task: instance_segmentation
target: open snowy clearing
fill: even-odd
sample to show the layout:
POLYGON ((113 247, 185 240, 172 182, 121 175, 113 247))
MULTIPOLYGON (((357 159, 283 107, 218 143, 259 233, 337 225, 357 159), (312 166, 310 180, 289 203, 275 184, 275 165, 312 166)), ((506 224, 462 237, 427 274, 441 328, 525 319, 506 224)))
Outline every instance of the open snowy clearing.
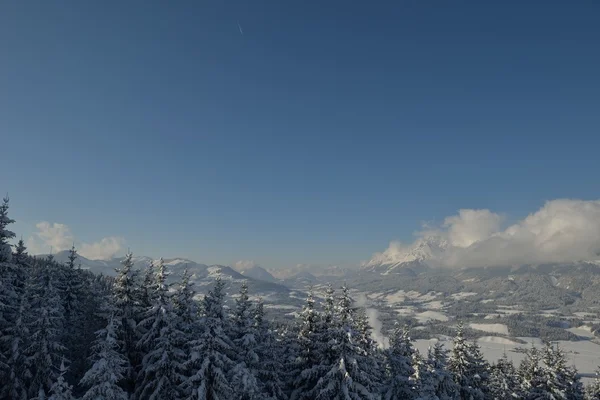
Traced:
POLYGON ((450 295, 450 297, 455 300, 459 300, 472 296, 476 295, 479 293, 471 292, 461 292, 450 295))
POLYGON ((441 312, 435 311, 426 311, 421 313, 415 314, 415 317, 419 322, 424 323, 433 320, 442 321, 444 322, 449 320, 448 316, 441 312))
POLYGON ((508 327, 504 324, 484 324, 472 323, 468 325, 472 329, 482 331, 507 335, 509 334, 508 327))

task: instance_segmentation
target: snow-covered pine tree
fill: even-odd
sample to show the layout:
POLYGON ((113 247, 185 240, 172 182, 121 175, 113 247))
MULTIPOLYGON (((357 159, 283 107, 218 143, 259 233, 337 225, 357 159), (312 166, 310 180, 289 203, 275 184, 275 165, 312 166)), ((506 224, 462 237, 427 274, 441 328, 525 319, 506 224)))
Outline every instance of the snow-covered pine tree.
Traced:
POLYGON ((336 356, 333 364, 327 366, 327 373, 320 378, 313 392, 316 400, 371 400, 377 398, 379 389, 376 383, 371 381, 369 375, 363 370, 364 352, 358 341, 358 334, 355 323, 355 311, 352 307, 353 302, 350 296, 348 287, 344 286, 336 310, 336 318, 338 322, 334 328, 333 339, 331 345, 336 356))
POLYGON ((15 251, 13 255, 13 262, 21 269, 25 268, 29 266, 28 259, 27 248, 22 238, 21 237, 15 248, 15 251))
POLYGON ((419 400, 439 400, 436 394, 436 380, 433 371, 428 364, 428 360, 423 357, 418 350, 416 350, 412 360, 414 372, 412 378, 415 395, 415 398, 419 400))
POLYGON ((0 206, 0 263, 8 263, 12 261, 12 253, 10 244, 7 242, 11 239, 15 237, 15 233, 7 229, 9 225, 16 222, 8 216, 9 202, 8 196, 6 196, 0 206))
POLYGON ((435 395, 441 400, 459 400, 459 389, 454 381, 452 373, 447 369, 449 351, 439 342, 436 342, 433 347, 428 348, 428 363, 431 374, 435 381, 435 395))
POLYGON ((33 375, 29 391, 31 397, 37 395, 42 388, 45 393, 48 393, 52 385, 58 378, 56 371, 60 361, 64 354, 65 349, 61 342, 62 332, 64 324, 64 313, 61 299, 55 285, 53 276, 55 267, 52 262, 47 261, 45 266, 38 272, 39 276, 35 277, 37 283, 33 284, 32 297, 30 301, 32 318, 29 325, 30 339, 27 351, 29 364, 33 375))
POLYGON ((146 310, 152 306, 153 287, 155 286, 155 266, 153 261, 148 263, 142 274, 140 287, 138 288, 139 306, 142 310, 146 310))
POLYGON ((64 360, 63 358, 60 365, 59 374, 57 379, 52 386, 50 390, 50 396, 47 400, 74 400, 72 393, 72 386, 67 383, 65 379, 65 375, 67 371, 64 360))
POLYGON ((549 399, 550 394, 547 390, 545 372, 542 364, 540 351, 537 348, 533 347, 526 352, 526 357, 521 363, 518 370, 518 374, 520 382, 520 389, 519 398, 528 400, 543 399, 549 399))
POLYGON ((198 303, 194 300, 195 292, 193 286, 194 286, 190 279, 191 275, 187 269, 185 269, 182 275, 173 297, 174 308, 178 318, 179 319, 180 329, 184 334, 186 343, 190 340, 192 333, 196 330, 199 314, 198 303))
POLYGON ((183 374, 183 366, 186 356, 182 348, 183 344, 183 335, 179 328, 177 318, 169 291, 169 287, 166 281, 168 274, 166 266, 161 258, 157 263, 154 281, 150 295, 150 306, 144 313, 144 319, 139 323, 144 329, 144 333, 139 342, 138 347, 147 350, 143 357, 140 373, 138 375, 138 384, 135 397, 139 399, 158 400, 175 400, 184 399, 180 386, 183 374))
POLYGON ((124 378, 125 374, 128 370, 127 366, 128 362, 125 356, 121 354, 117 336, 120 320, 114 317, 114 309, 109 316, 107 324, 105 328, 98 331, 96 340, 93 347, 92 366, 85 374, 80 383, 84 387, 88 388, 81 400, 127 400, 128 396, 126 392, 121 388, 119 384, 124 378))
POLYGON ((484 400, 484 394, 480 387, 481 381, 479 374, 480 370, 479 360, 474 358, 473 349, 473 345, 467 342, 464 337, 463 324, 459 323, 454 341, 453 349, 448 364, 448 369, 453 373, 455 381, 459 388, 461 399, 468 400, 484 400))
POLYGON ((283 373, 284 365, 282 361, 284 355, 278 347, 277 339, 269 323, 265 319, 263 300, 259 298, 255 307, 254 314, 254 321, 257 340, 257 353, 259 360, 257 368, 257 376, 260 388, 260 398, 266 400, 288 400, 284 390, 285 385, 281 378, 283 373))
POLYGON ((372 328, 369 322, 367 314, 365 309, 358 309, 356 313, 356 321, 355 323, 357 335, 357 341, 363 352, 361 356, 361 366, 375 386, 380 387, 383 385, 383 361, 382 352, 378 349, 378 345, 372 336, 372 328))
MULTIPOLYGON (((11 326, 15 318, 15 312, 18 305, 18 296, 16 286, 16 267, 12 262, 12 254, 11 247, 8 241, 16 236, 12 231, 8 230, 8 226, 15 221, 8 217, 9 202, 8 197, 5 197, 0 207, 0 336, 2 336, 5 330, 11 326)), ((6 363, 9 356, 10 349, 4 347, 0 347, 0 380, 4 380, 7 367, 6 363)))
POLYGON ((234 391, 227 378, 230 372, 233 363, 230 357, 234 344, 223 327, 227 324, 225 311, 223 307, 225 283, 217 278, 214 288, 203 298, 203 307, 204 315, 200 322, 200 331, 198 337, 191 342, 191 349, 190 356, 185 366, 188 371, 189 377, 183 386, 186 390, 186 398, 194 400, 213 400, 233 398, 234 391))
POLYGON ((119 328, 118 335, 119 339, 122 344, 122 351, 128 361, 128 369, 125 374, 125 379, 123 385, 126 391, 133 392, 135 387, 137 369, 141 361, 141 356, 136 346, 139 339, 137 327, 137 320, 140 312, 137 283, 138 271, 133 269, 133 257, 132 253, 128 253, 122 261, 122 267, 116 270, 117 274, 113 287, 113 302, 115 309, 114 317, 119 320, 118 327, 119 328))
POLYGON ((596 376, 591 384, 588 385, 586 389, 586 400, 600 400, 600 368, 597 368, 595 372, 596 376))
POLYGON ((488 398, 489 387, 488 386, 489 375, 490 365, 485 359, 482 352, 480 347, 476 341, 472 341, 474 342, 469 343, 469 352, 472 360, 473 370, 473 381, 476 388, 480 390, 483 394, 484 398, 488 398))
POLYGON ((4 384, 0 389, 0 399, 26 400, 28 396, 29 381, 32 377, 28 361, 28 356, 26 352, 29 345, 30 335, 27 318, 31 317, 29 303, 29 293, 25 286, 19 295, 19 303, 15 313, 12 325, 7 327, 2 335, 0 343, 3 349, 7 349, 6 360, 6 373, 3 379, 4 384))
POLYGON ((567 365, 567 360, 565 355, 561 348, 557 345, 556 347, 548 343, 545 347, 542 354, 542 359, 544 363, 544 374, 545 388, 555 399, 576 400, 582 400, 584 393, 582 384, 577 376, 577 372, 574 368, 567 365))
POLYGON ((233 316, 233 332, 232 337, 237 355, 234 366, 231 372, 231 381, 236 393, 235 398, 242 400, 253 400, 259 398, 260 394, 260 390, 257 378, 257 369, 259 362, 257 351, 256 332, 252 304, 249 299, 247 282, 245 280, 240 287, 239 297, 236 300, 236 305, 233 316))
POLYGON ((290 396, 291 400, 307 400, 312 398, 310 393, 320 378, 318 367, 321 366, 323 356, 318 345, 319 344, 316 335, 321 318, 315 307, 314 293, 310 287, 306 302, 300 315, 300 325, 297 338, 298 355, 292 367, 292 374, 293 381, 290 396))
POLYGON ((401 328, 397 323, 390 337, 390 346, 384 351, 385 359, 385 381, 383 393, 384 400, 395 400, 412 399, 416 397, 411 378, 415 372, 412 363, 413 357, 415 352, 410 339, 408 327, 401 328))
POLYGON ((517 399, 519 396, 518 392, 519 382, 516 369, 511 361, 509 361, 506 353, 504 353, 502 357, 491 367, 488 384, 489 384, 489 397, 494 400, 513 399, 517 399))
POLYGON ((82 271, 76 263, 78 255, 74 245, 69 251, 68 260, 65 266, 61 269, 63 273, 60 278, 60 288, 62 292, 65 325, 63 342, 67 345, 67 355, 71 362, 67 376, 67 380, 76 382, 79 381, 85 372, 86 366, 86 357, 81 356, 86 354, 89 346, 89 338, 86 333, 84 311, 83 307, 84 303, 84 281, 82 271))

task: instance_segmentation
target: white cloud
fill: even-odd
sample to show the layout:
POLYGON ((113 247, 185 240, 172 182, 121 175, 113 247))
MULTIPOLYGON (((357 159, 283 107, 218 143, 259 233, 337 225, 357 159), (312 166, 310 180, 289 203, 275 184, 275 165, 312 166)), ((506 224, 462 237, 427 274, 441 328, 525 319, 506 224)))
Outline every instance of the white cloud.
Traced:
POLYGON ((559 199, 549 201, 540 209, 514 224, 503 229, 501 216, 488 210, 460 210, 457 215, 447 217, 440 227, 417 233, 417 240, 411 246, 393 241, 384 252, 375 254, 371 262, 399 262, 415 253, 415 247, 423 254, 427 254, 430 263, 443 266, 456 267, 510 265, 552 262, 566 262, 584 260, 595 260, 600 258, 600 200, 591 201, 559 199), (441 244, 442 250, 435 247, 441 244))
POLYGON ((98 259, 110 259, 124 248, 125 239, 118 237, 106 237, 97 242, 89 244, 87 243, 82 243, 79 252, 83 256, 89 259, 95 260, 98 259))
POLYGON ((78 241, 71 232, 69 227, 66 224, 43 222, 36 224, 37 231, 27 240, 27 245, 28 249, 31 254, 55 253, 61 251, 70 249, 73 244, 78 248, 78 253, 84 257, 94 260, 99 259, 109 259, 122 250, 125 242, 123 238, 117 237, 107 237, 93 243, 83 243, 78 241))
POLYGON ((255 262, 251 260, 239 260, 241 261, 237 261, 234 265, 234 268, 239 271, 242 271, 250 269, 259 265, 255 262))

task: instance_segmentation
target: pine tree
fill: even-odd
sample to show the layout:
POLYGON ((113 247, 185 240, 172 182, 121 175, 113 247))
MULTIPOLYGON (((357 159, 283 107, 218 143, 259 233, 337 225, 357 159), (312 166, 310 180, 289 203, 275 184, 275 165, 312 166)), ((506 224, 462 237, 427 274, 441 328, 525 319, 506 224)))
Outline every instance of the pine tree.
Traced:
POLYGON ((60 341, 64 324, 62 302, 54 283, 53 274, 54 265, 49 261, 41 271, 32 293, 31 306, 33 318, 29 326, 30 338, 30 345, 27 350, 29 362, 32 367, 33 378, 29 389, 31 397, 38 394, 41 388, 47 394, 52 385, 58 378, 56 371, 65 349, 60 341))
POLYGON ((451 358, 449 359, 448 368, 453 373, 455 382, 458 384, 461 399, 468 400, 484 400, 484 394, 481 388, 482 380, 480 375, 482 367, 478 358, 479 354, 474 354, 475 346, 467 342, 464 337, 462 324, 459 324, 457 334, 454 339, 454 345, 451 358))
POLYGON ((13 262, 18 266, 22 268, 24 268, 28 267, 28 258, 27 249, 24 242, 22 238, 21 237, 15 248, 15 252, 13 255, 13 262))
POLYGON ((0 263, 7 263, 11 262, 12 258, 12 253, 10 244, 7 242, 11 239, 15 237, 15 233, 7 229, 7 227, 16 221, 8 217, 9 201, 8 195, 3 200, 2 205, 0 205, 0 263))
POLYGON ((600 368, 599 368, 597 369, 596 370, 596 376, 593 381, 586 389, 586 396, 587 400, 600 400, 600 368))
POLYGON ((233 318, 234 326, 233 339, 237 355, 236 364, 233 368, 231 382, 236 391, 236 398, 243 400, 253 400, 258 398, 260 391, 256 377, 259 360, 256 351, 257 346, 255 326, 254 323, 252 305, 249 299, 247 282, 244 281, 241 286, 239 296, 236 300, 236 306, 233 318))
POLYGON ((520 364, 518 372, 520 383, 520 391, 519 398, 530 400, 541 399, 550 399, 550 393, 547 391, 544 368, 541 364, 541 355, 538 349, 533 347, 526 352, 526 357, 520 364))
POLYGON ((200 322, 201 330, 198 338, 191 342, 191 351, 190 356, 185 366, 189 372, 189 377, 184 386, 187 398, 194 400, 215 400, 232 398, 234 392, 227 378, 230 372, 233 363, 230 357, 233 347, 233 342, 228 336, 224 328, 226 324, 226 316, 223 308, 225 284, 217 278, 214 288, 204 297, 203 304, 204 316, 200 322))
POLYGON ((415 372, 412 377, 414 392, 415 390, 415 398, 419 400, 439 400, 436 393, 436 379, 433 371, 430 367, 427 359, 422 356, 419 351, 415 351, 413 358, 413 368, 415 372))
MULTIPOLYGON (((314 294, 311 287, 308 293, 307 299, 300 316, 300 325, 296 341, 298 349, 297 357, 292 367, 292 375, 293 379, 292 388, 290 396, 291 400, 305 400, 312 399, 311 391, 316 385, 323 373, 322 365, 325 357, 320 346, 321 342, 318 338, 317 335, 321 318, 315 307, 314 294)), ((329 324, 329 329, 333 329, 333 321, 329 324)))
POLYGON ((133 392, 135 386, 137 369, 141 361, 141 355, 136 347, 139 340, 137 326, 137 320, 140 309, 138 298, 137 279, 138 273, 133 268, 133 257, 132 253, 128 253, 122 262, 122 267, 116 270, 117 274, 114 284, 113 291, 113 303, 115 307, 115 318, 119 320, 119 339, 122 344, 122 350, 128 361, 128 369, 125 375, 124 388, 129 392, 133 392))
POLYGON ((415 394, 411 377, 415 372, 412 362, 415 351, 410 340, 409 331, 408 327, 401 328, 397 323, 390 338, 390 347, 385 350, 385 375, 384 400, 394 400, 411 399, 415 398, 415 394))
POLYGON ((143 358, 141 370, 138 377, 139 384, 136 391, 138 399, 161 400, 172 400, 183 399, 180 388, 185 354, 181 347, 183 343, 183 335, 177 324, 177 318, 166 281, 168 274, 166 267, 161 258, 156 267, 156 273, 150 296, 151 305, 144 314, 145 318, 139 323, 146 329, 138 344, 139 347, 147 350, 143 358))
POLYGON ((454 381, 452 373, 447 369, 449 351, 445 349, 443 345, 438 341, 434 346, 429 348, 428 353, 428 363, 432 377, 434 378, 435 392, 436 396, 441 400, 455 400, 459 399, 459 389, 454 381))
POLYGON ((186 269, 183 274, 173 297, 174 308, 181 325, 181 330, 186 337, 186 342, 191 338, 191 334, 195 330, 198 320, 199 309, 196 301, 194 300, 195 292, 193 288, 193 284, 190 280, 191 276, 188 270, 186 269))
MULTIPOLYGON (((8 215, 9 201, 7 196, 0 207, 0 336, 2 336, 6 330, 12 326, 15 318, 15 312, 18 305, 18 295, 16 285, 16 267, 12 262, 12 254, 11 247, 8 241, 16 236, 12 231, 8 230, 8 225, 15 223, 8 215)), ((10 356, 10 349, 4 347, 0 347, 0 381, 6 379, 7 360, 10 356)))
POLYGON ((72 363, 69 367, 69 371, 67 375, 68 380, 76 382, 80 380, 86 368, 86 357, 81 357, 81 355, 86 354, 89 343, 85 328, 85 320, 83 306, 83 287, 84 283, 81 269, 76 264, 77 256, 77 252, 74 246, 69 250, 68 260, 66 264, 62 269, 63 273, 61 277, 60 288, 62 292, 64 315, 65 322, 64 327, 65 337, 62 341, 70 343, 67 349, 67 354, 72 363))
POLYGON ((276 337, 269 323, 265 320, 263 299, 259 299, 255 307, 254 316, 255 327, 257 338, 257 353, 259 360, 257 368, 257 375, 260 387, 260 398, 266 400, 288 400, 284 390, 285 385, 281 378, 284 367, 282 360, 281 348, 278 352, 278 345, 276 337))
POLYGON ((4 384, 0 389, 0 398, 5 399, 26 400, 28 395, 29 380, 32 378, 31 370, 29 366, 26 350, 29 345, 30 335, 27 318, 30 317, 29 296, 28 291, 24 290, 20 293, 18 308, 15 314, 15 318, 12 325, 6 328, 4 335, 1 338, 2 347, 8 349, 6 363, 7 368, 4 380, 4 384))
POLYGON ((56 381, 52 386, 50 390, 51 395, 48 400, 74 400, 74 397, 72 395, 72 386, 68 384, 65 380, 65 375, 67 371, 65 364, 63 359, 60 366, 60 372, 56 381))
POLYGON ((559 346, 554 347, 550 344, 547 344, 543 352, 542 359, 545 365, 544 371, 545 389, 550 393, 553 398, 571 400, 582 400, 584 392, 576 370, 568 366, 566 356, 559 346))
POLYGON ((519 384, 516 370, 512 362, 509 360, 505 352, 502 357, 498 360, 496 364, 491 367, 489 382, 489 394, 491 398, 500 400, 505 399, 515 399, 519 397, 518 390, 519 384))
POLYGON ((338 322, 332 335, 335 339, 331 344, 336 357, 334 363, 327 366, 327 373, 320 378, 314 390, 315 400, 340 400, 344 399, 351 400, 370 400, 376 398, 378 389, 376 382, 371 381, 370 376, 362 369, 365 354, 358 341, 359 336, 355 324, 355 312, 352 308, 353 301, 350 297, 348 288, 344 286, 336 310, 336 318, 338 322))
POLYGON ((88 388, 81 400, 127 400, 127 394, 119 385, 128 369, 127 366, 128 361, 120 352, 117 334, 119 327, 120 320, 115 318, 112 313, 108 318, 108 322, 105 328, 97 332, 97 338, 93 347, 92 366, 85 374, 81 381, 81 385, 88 388))

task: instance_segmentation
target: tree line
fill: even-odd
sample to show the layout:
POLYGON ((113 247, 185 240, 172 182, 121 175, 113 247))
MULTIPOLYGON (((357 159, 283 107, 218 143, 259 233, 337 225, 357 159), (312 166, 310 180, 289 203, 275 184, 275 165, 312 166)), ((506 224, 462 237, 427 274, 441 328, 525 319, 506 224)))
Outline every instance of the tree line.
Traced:
POLYGON ((225 282, 217 279, 207 294, 199 300, 188 270, 171 284, 168 267, 161 259, 142 270, 135 269, 131 254, 127 254, 114 278, 91 273, 78 267, 76 249, 72 247, 67 263, 57 263, 52 256, 42 258, 29 256, 22 239, 13 247, 8 242, 16 235, 9 230, 8 198, 0 207, 0 399, 29 400, 125 400, 181 400, 185 399, 204 400, 383 400, 600 399, 600 380, 595 381, 585 392, 574 367, 569 366, 563 350, 550 344, 541 349, 531 348, 518 368, 505 356, 492 365, 487 362, 476 342, 467 340, 459 323, 450 351, 438 342, 423 355, 414 348, 407 327, 397 325, 390 334, 390 346, 382 350, 374 340, 365 310, 356 307, 347 286, 336 291, 328 285, 320 302, 310 290, 305 305, 292 323, 285 324, 267 320, 262 300, 251 301, 246 283, 242 285, 231 308, 226 306, 225 282))

